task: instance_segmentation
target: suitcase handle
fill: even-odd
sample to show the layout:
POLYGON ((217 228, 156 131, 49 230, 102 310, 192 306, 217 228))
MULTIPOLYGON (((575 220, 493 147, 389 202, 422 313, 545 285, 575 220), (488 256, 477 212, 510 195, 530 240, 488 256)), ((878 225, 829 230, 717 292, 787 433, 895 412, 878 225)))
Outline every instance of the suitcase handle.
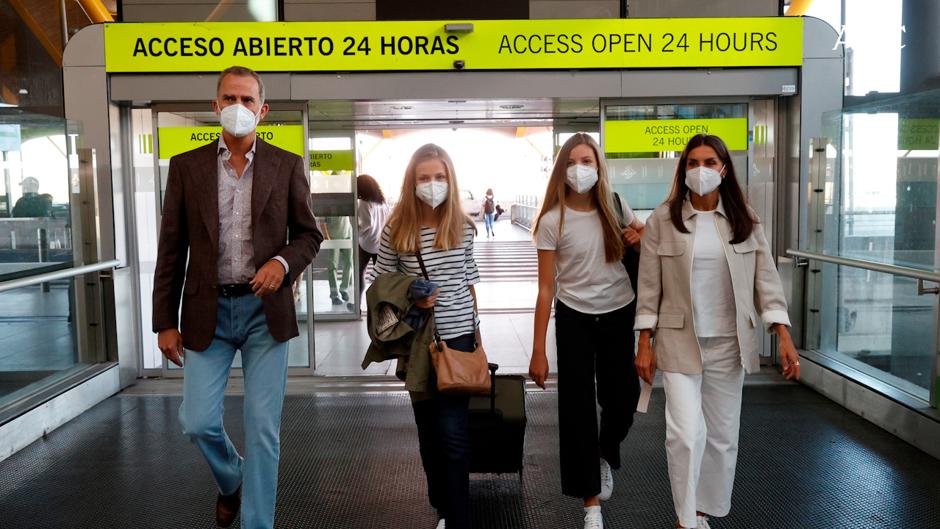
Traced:
POLYGON ((491 414, 495 414, 496 388, 496 373, 500 365, 493 363, 488 363, 488 368, 490 372, 491 376, 490 405, 490 410, 491 414))

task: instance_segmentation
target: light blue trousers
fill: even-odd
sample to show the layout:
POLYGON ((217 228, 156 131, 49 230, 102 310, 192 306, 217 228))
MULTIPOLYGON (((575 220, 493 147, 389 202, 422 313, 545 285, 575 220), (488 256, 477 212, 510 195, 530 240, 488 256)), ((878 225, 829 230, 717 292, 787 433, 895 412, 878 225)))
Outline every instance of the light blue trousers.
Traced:
POLYGON ((222 494, 232 494, 242 485, 241 528, 246 529, 269 529, 273 527, 278 475, 280 421, 285 390, 288 361, 288 342, 277 342, 269 333, 260 298, 252 295, 232 298, 219 297, 217 325, 213 341, 205 351, 186 351, 184 367, 184 393, 179 415, 183 430, 198 447, 206 459, 222 494), (233 359, 237 350, 241 352, 245 384, 244 409, 245 457, 240 456, 223 427, 223 397, 233 359))

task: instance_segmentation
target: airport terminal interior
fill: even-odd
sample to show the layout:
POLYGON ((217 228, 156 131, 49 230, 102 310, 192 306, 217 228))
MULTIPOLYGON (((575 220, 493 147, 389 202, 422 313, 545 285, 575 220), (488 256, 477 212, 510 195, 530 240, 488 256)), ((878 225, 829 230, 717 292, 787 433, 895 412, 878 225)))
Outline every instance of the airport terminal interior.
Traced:
MULTIPOLYGON (((372 175, 393 210, 414 195, 405 176, 413 152, 431 142, 450 153, 461 209, 476 225, 471 249, 481 280, 473 289, 482 345, 503 379, 524 381, 522 470, 470 473, 470 518, 474 528, 580 528, 584 517, 581 499, 563 495, 559 453, 559 391, 554 309, 549 316, 545 347, 550 372, 544 389, 529 376, 538 332, 539 259, 533 235, 561 146, 581 132, 601 146, 609 189, 626 201, 642 224, 669 198, 685 144, 697 133, 722 137, 738 181, 779 276, 802 376, 798 382, 783 376, 788 360, 774 335, 761 332, 756 343, 759 370, 745 377, 732 510, 698 527, 757 529, 940 528, 940 199, 940 3, 933 0, 475 0, 0 0, 0 528, 213 528, 218 488, 198 449, 181 431, 184 370, 163 356, 153 329, 155 284, 172 158, 220 139, 220 115, 214 108, 219 72, 232 65, 250 67, 262 77, 269 112, 255 129, 257 137, 300 158, 321 243, 314 259, 289 282, 299 336, 288 341, 274 528, 435 528, 411 398, 393 360, 363 365, 374 337, 367 293, 378 275, 363 253, 361 175, 372 175)), ((659 372, 646 411, 636 412, 613 475, 617 488, 603 506, 604 528, 676 528, 667 457, 667 395, 659 372)), ((224 393, 224 425, 239 451, 245 446, 246 383, 240 351, 224 393)), ((197 293, 187 280, 183 299, 197 293)))

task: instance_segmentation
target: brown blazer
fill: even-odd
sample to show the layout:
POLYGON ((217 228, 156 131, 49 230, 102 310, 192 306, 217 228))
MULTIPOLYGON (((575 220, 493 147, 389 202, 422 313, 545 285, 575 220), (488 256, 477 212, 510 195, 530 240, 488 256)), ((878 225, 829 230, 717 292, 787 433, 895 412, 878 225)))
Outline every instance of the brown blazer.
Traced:
MULTIPOLYGON (((694 220, 695 212, 687 200, 683 206, 682 217, 689 233, 680 233, 671 222, 668 205, 660 205, 647 220, 642 242, 638 286, 635 330, 655 330, 653 346, 657 367, 664 371, 698 375, 702 370, 701 352, 694 328, 691 286, 691 275, 696 224, 694 220)), ((761 320, 767 326, 775 323, 790 324, 784 292, 761 224, 756 224, 749 238, 737 244, 729 244, 732 237, 731 226, 720 203, 715 218, 729 266, 736 309, 736 332, 744 369, 748 373, 759 371, 758 334, 761 320)), ((758 219, 756 213, 748 207, 751 217, 758 219)))
MULTIPOLYGON (((173 157, 170 161, 153 287, 153 332, 180 326, 184 347, 196 351, 204 351, 214 339, 218 301, 218 274, 217 270, 219 226, 217 141, 173 157), (177 317, 182 297, 182 316, 177 317)), ((270 333, 277 341, 285 341, 298 335, 298 331, 291 285, 314 258, 323 239, 311 209, 309 186, 302 158, 258 139, 255 150, 251 208, 255 267, 259 268, 275 256, 281 256, 289 264, 289 273, 277 290, 263 298, 263 307, 270 333)))

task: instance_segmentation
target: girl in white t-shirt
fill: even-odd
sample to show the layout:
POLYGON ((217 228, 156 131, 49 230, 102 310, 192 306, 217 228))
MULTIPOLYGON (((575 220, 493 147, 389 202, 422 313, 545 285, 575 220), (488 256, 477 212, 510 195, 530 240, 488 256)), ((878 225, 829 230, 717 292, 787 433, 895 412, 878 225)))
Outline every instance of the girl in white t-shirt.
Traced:
POLYGON ((571 137, 559 151, 533 231, 538 254, 538 296, 536 304, 534 342, 529 375, 543 389, 549 370, 545 349, 545 337, 554 297, 558 372, 559 425, 562 490, 564 494, 583 499, 585 511, 584 529, 603 529, 600 501, 608 499, 613 491, 612 469, 620 468, 620 446, 631 426, 639 395, 639 385, 634 363, 634 291, 621 259, 630 246, 638 249, 643 228, 628 205, 621 200, 623 219, 619 218, 607 176, 606 163, 598 144, 584 132, 571 137), (602 408, 599 433, 596 409, 597 402, 602 408))

